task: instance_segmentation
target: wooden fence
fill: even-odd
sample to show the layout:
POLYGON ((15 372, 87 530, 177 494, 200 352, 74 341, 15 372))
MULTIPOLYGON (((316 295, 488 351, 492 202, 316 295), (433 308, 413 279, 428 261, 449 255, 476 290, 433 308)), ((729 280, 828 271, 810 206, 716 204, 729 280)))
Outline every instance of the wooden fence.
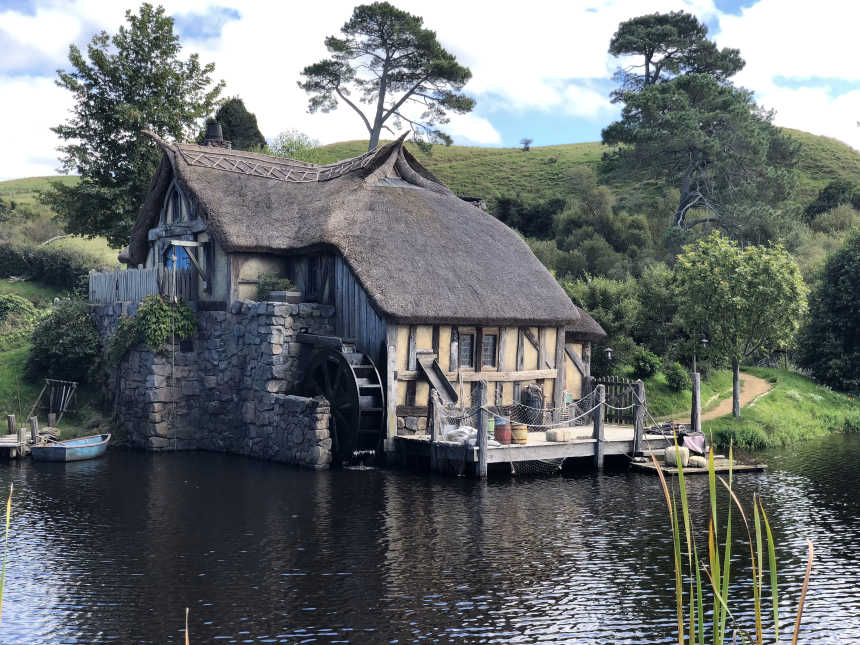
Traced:
POLYGON ((140 302, 150 294, 162 294, 170 297, 175 296, 187 301, 197 300, 197 278, 195 269, 178 270, 174 272, 166 270, 162 267, 153 267, 102 272, 91 271, 89 275, 89 299, 90 303, 107 304, 118 302, 140 302))
POLYGON ((601 384, 605 385, 606 399, 606 406, 605 418, 606 422, 615 424, 630 425, 634 423, 634 413, 633 404, 635 399, 634 394, 635 380, 614 376, 592 378, 593 385, 601 384))

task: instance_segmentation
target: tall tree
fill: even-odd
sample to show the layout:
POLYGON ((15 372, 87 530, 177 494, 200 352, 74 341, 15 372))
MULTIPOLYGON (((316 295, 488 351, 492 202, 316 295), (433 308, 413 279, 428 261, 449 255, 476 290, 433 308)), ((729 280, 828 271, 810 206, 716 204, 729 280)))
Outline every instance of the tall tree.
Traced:
POLYGON ((164 8, 144 3, 136 14, 126 11, 127 25, 122 25, 114 36, 101 31, 92 38, 85 54, 75 45, 70 45, 69 58, 72 71, 58 71, 57 85, 72 92, 75 102, 70 119, 53 129, 65 143, 61 148, 63 170, 81 175, 81 181, 73 186, 54 183, 42 199, 64 219, 67 232, 91 236, 104 235, 112 246, 119 247, 126 243, 134 220, 159 162, 160 154, 141 132, 146 127, 165 139, 188 140, 197 134, 203 117, 214 109, 224 83, 213 83, 214 64, 201 65, 197 53, 180 60, 181 44, 173 29, 173 19, 166 15, 164 8))
POLYGON ((215 120, 222 126, 223 137, 231 142, 233 149, 248 150, 266 145, 266 140, 258 126, 256 116, 252 113, 248 112, 241 98, 237 96, 229 99, 222 104, 214 115, 215 120))
POLYGON ((688 334, 695 337, 703 335, 708 339, 713 354, 731 360, 733 372, 733 415, 740 417, 739 384, 739 365, 746 359, 758 354, 787 349, 793 342, 807 308, 806 300, 807 290, 797 265, 789 253, 779 246, 748 246, 744 248, 714 231, 711 236, 685 247, 674 268, 679 307, 678 316, 688 334))
POLYGON ((386 1, 355 7, 352 16, 341 29, 342 37, 330 36, 324 40, 331 57, 304 68, 299 86, 310 94, 309 112, 336 110, 340 100, 357 113, 369 133, 369 150, 377 146, 383 129, 389 121, 398 129, 404 122, 409 125, 416 140, 426 142, 442 141, 450 146, 451 138, 436 127, 449 122, 448 112, 467 113, 473 109, 476 101, 460 92, 471 76, 470 70, 458 63, 454 55, 445 50, 438 41, 434 32, 423 27, 423 19, 396 8, 386 1), (371 107, 368 115, 360 106, 361 102, 371 107))
POLYGON ((855 231, 846 241, 842 248, 828 258, 820 279, 810 297, 810 317, 804 328, 799 345, 799 362, 811 371, 815 378, 834 388, 845 391, 860 392, 860 231, 855 231))
POLYGON ((617 76, 622 83, 622 89, 613 94, 618 98, 623 91, 637 91, 649 85, 668 80, 677 76, 690 73, 705 73, 722 82, 741 70, 745 64, 738 49, 726 48, 718 49, 715 44, 707 39, 707 27, 691 14, 681 11, 665 14, 657 13, 640 16, 621 23, 610 41, 609 53, 617 57, 626 56, 636 57, 636 62, 618 72, 617 76))
POLYGON ((659 177, 681 192, 673 217, 674 226, 687 228, 709 221, 733 233, 753 206, 777 204, 791 195, 797 146, 771 124, 772 114, 756 106, 751 92, 732 86, 729 78, 745 65, 736 49, 718 49, 707 37, 707 29, 695 17, 680 11, 667 14, 653 14, 622 23, 609 46, 613 55, 634 55, 642 62, 619 72, 621 87, 613 92, 613 99, 624 104, 620 120, 602 130, 604 144, 619 145, 609 156, 609 166, 629 176, 659 177), (687 220, 690 210, 707 211, 709 215, 687 220))

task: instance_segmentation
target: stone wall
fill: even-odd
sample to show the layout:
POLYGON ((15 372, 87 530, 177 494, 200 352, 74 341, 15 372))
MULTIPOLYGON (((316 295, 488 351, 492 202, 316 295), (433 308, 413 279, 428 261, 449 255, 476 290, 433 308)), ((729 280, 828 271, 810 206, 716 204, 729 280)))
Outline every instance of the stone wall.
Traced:
MULTIPOLYGON (((331 461, 329 429, 330 409, 324 398, 311 399, 289 393, 298 392, 311 347, 296 342, 296 334, 304 328, 310 333, 333 334, 333 306, 310 303, 299 304, 234 302, 230 312, 197 311, 198 331, 193 339, 168 346, 162 354, 155 354, 142 346, 130 351, 119 366, 110 366, 108 388, 113 399, 117 428, 133 446, 154 450, 206 449, 242 454, 318 468, 326 468, 331 461)), ((93 315, 105 345, 122 314, 135 315, 137 306, 119 303, 93 306, 93 315)))

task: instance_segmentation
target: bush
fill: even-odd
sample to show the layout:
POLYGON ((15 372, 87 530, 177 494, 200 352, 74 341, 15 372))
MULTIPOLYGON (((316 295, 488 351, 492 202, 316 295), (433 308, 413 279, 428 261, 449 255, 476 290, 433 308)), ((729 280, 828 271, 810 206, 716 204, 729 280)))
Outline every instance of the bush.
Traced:
POLYGON ((138 308, 136 317, 125 316, 120 320, 116 331, 110 341, 108 348, 108 358, 115 365, 122 360, 129 350, 139 344, 144 343, 153 351, 157 353, 163 352, 168 341, 173 337, 184 340, 193 335, 197 329, 197 321, 195 315, 183 301, 173 306, 162 296, 153 294, 146 297, 138 308))
POLYGON ((0 244, 0 278, 15 276, 23 276, 39 282, 75 293, 80 293, 81 287, 85 288, 90 270, 100 268, 102 262, 93 255, 72 249, 59 247, 37 247, 0 244))
POLYGON ((266 301, 272 291, 291 291, 296 289, 294 283, 287 278, 281 278, 275 274, 267 273, 262 273, 258 275, 257 296, 258 301, 266 301))
POLYGON ((686 369, 679 362, 669 362, 664 368, 664 372, 668 386, 674 391, 678 392, 691 388, 691 379, 686 369))
POLYGON ((640 348, 634 355, 632 360, 633 374, 635 378, 644 380, 653 376, 660 369, 661 361, 658 356, 645 348, 640 348))
POLYGON ((27 339, 42 317, 42 313, 28 300, 14 294, 0 295, 0 349, 8 348, 18 344, 27 339))
POLYGON ((67 301, 60 304, 38 324, 32 335, 33 346, 27 364, 27 373, 29 377, 36 378, 41 376, 85 382, 96 364, 99 356, 99 336, 88 307, 85 303, 77 301, 67 301))

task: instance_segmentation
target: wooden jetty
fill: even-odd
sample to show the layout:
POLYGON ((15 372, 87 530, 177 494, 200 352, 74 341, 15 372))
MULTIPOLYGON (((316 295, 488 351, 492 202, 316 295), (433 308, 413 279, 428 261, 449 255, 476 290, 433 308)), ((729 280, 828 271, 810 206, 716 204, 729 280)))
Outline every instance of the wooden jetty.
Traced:
POLYGON ((52 428, 44 428, 40 430, 37 417, 33 416, 29 417, 29 427, 17 424, 15 415, 7 415, 7 423, 8 433, 0 436, 0 455, 12 459, 28 456, 33 445, 42 445, 47 443, 56 436, 56 430, 52 428))
MULTIPOLYGON (((767 465, 763 463, 745 464, 736 462, 732 465, 729 459, 721 455, 716 455, 714 461, 714 471, 717 473, 727 473, 731 469, 732 473, 755 471, 762 471, 766 469, 767 465)), ((677 467, 667 465, 659 459, 656 466, 650 459, 644 462, 632 462, 631 467, 635 469, 656 474, 659 468, 664 474, 671 475, 677 475, 679 471, 677 467)), ((683 469, 685 475, 699 475, 708 473, 709 468, 693 467, 688 466, 683 469)))
POLYGON ((634 425, 605 424, 605 389, 603 383, 595 386, 596 404, 589 415, 591 424, 557 427, 571 437, 565 441, 548 441, 546 431, 529 431, 527 444, 488 446, 488 412, 486 406, 486 383, 479 382, 478 394, 480 402, 477 425, 477 446, 444 440, 440 437, 435 422, 430 428, 430 433, 395 437, 394 444, 400 463, 405 467, 419 460, 429 461, 430 470, 450 474, 468 474, 486 478, 489 464, 509 464, 513 467, 526 462, 546 462, 576 458, 592 460, 597 469, 603 469, 605 456, 626 455, 632 457, 644 449, 662 450, 671 444, 672 439, 661 434, 649 434, 644 426, 644 391, 639 392, 639 396, 634 403, 634 425))

